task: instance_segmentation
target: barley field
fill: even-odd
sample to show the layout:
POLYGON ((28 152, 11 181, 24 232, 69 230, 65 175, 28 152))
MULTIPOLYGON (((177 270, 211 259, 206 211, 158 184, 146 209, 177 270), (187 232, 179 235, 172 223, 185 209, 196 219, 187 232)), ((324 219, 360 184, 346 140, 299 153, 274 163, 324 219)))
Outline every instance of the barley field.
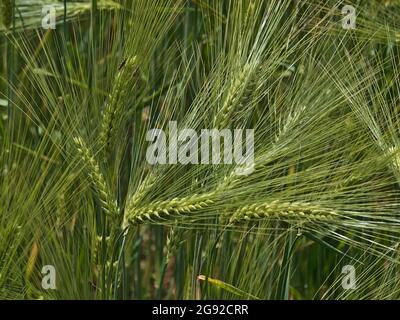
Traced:
POLYGON ((63 0, 0 0, 0 299, 57 300, 253 300, 400 299, 400 0, 304 0, 63 0))

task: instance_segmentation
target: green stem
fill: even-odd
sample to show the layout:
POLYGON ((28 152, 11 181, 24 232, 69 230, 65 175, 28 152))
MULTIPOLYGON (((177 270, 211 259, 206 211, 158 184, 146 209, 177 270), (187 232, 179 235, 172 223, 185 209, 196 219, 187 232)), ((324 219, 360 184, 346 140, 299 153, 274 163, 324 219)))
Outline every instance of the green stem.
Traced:
POLYGON ((67 31, 66 18, 67 20, 67 0, 64 0, 64 4, 63 21, 64 38, 64 41, 66 41, 67 31))
POLYGON ((92 0, 91 14, 90 25, 90 37, 89 52, 89 56, 88 85, 89 89, 90 105, 92 105, 93 91, 93 87, 95 86, 96 72, 95 74, 96 56, 96 47, 97 43, 95 34, 97 26, 97 0, 92 0))
POLYGON ((290 231, 288 241, 286 242, 283 261, 282 263, 283 271, 281 276, 279 280, 277 299, 282 300, 288 300, 289 296, 290 276, 291 264, 292 256, 294 252, 295 246, 297 242, 302 236, 297 236, 293 241, 293 235, 290 231))

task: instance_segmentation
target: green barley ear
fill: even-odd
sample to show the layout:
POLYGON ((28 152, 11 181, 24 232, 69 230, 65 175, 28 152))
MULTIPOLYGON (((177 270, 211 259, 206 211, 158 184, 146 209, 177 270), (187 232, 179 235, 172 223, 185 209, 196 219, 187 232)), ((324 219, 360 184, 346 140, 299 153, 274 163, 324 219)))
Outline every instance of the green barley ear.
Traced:
POLYGON ((88 168, 88 173, 91 181, 97 190, 103 210, 112 218, 115 218, 118 214, 118 207, 116 202, 113 198, 109 191, 110 189, 107 184, 93 155, 81 137, 75 137, 74 140, 75 143, 80 156, 85 164, 88 168))
POLYGON ((253 75, 253 67, 247 62, 242 69, 238 76, 233 82, 229 88, 225 98, 222 106, 218 112, 215 119, 215 123, 216 127, 222 128, 226 128, 231 120, 232 115, 237 108, 241 106, 241 102, 250 94, 253 75))
POLYGON ((199 210, 206 208, 216 202, 212 199, 214 194, 209 193, 200 195, 195 194, 191 196, 162 201, 158 201, 146 206, 134 209, 126 214, 126 218, 129 223, 135 225, 141 224, 146 222, 150 222, 176 219, 176 216, 189 215, 199 210))
POLYGON ((131 93, 130 91, 135 85, 138 68, 137 67, 137 59, 135 55, 134 57, 128 59, 122 63, 114 80, 113 87, 108 99, 103 115, 100 137, 101 144, 104 150, 106 157, 109 155, 110 151, 119 123, 123 115, 124 107, 123 103, 131 93))
POLYGON ((175 253, 178 247, 179 243, 179 238, 177 234, 177 229, 176 231, 174 227, 171 227, 169 233, 167 237, 167 247, 166 264, 168 264, 175 253))
POLYGON ((245 206, 237 210, 232 216, 229 223, 232 225, 242 220, 248 220, 246 221, 272 218, 279 219, 301 221, 307 222, 314 221, 325 221, 337 219, 337 214, 334 210, 326 209, 314 204, 305 202, 283 202, 276 200, 271 202, 260 204, 256 204, 245 206))
POLYGON ((2 0, 1 9, 1 16, 3 25, 8 29, 11 25, 13 17, 13 11, 14 1, 12 0, 2 0))
POLYGON ((156 180, 156 175, 155 175, 151 173, 150 174, 146 176, 145 180, 141 183, 136 191, 130 198, 127 202, 124 212, 124 216, 123 220, 122 229, 125 230, 128 226, 129 225, 128 221, 128 217, 129 213, 134 212, 139 205, 139 204, 154 184, 156 180))
POLYGON ((181 238, 182 234, 180 230, 174 226, 172 227, 171 227, 167 237, 167 241, 166 245, 167 249, 167 253, 165 263, 168 264, 178 249, 181 242, 181 238))
POLYGON ((278 129, 278 131, 275 137, 275 144, 276 144, 287 136, 287 134, 291 134, 290 133, 296 124, 298 124, 301 117, 304 113, 306 109, 306 106, 301 106, 293 112, 289 113, 289 114, 286 119, 283 123, 278 129))
POLYGON ((128 211, 131 211, 135 209, 139 204, 145 196, 149 191, 156 181, 156 175, 152 173, 150 173, 150 174, 146 176, 143 182, 141 183, 136 191, 129 200, 127 206, 126 206, 128 211))

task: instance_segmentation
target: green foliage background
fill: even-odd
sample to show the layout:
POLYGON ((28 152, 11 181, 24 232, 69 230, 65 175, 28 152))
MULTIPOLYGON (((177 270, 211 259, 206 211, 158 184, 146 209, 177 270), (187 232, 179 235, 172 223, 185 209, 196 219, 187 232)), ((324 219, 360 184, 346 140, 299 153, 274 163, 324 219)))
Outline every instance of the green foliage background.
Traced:
POLYGON ((399 92, 400 0, 341 1, 257 0, 117 0, 53 1, 1 0, 0 57, 0 297, 6 299, 399 299, 400 177, 399 92), (236 165, 170 165, 150 166, 145 159, 147 131, 152 128, 166 129, 173 119, 182 128, 255 128, 255 171, 247 176, 235 176, 236 165), (57 28, 53 30, 43 30, 41 8, 50 4, 56 7, 57 28), (44 290, 41 285, 43 265, 55 266, 57 290, 44 290), (342 7, 348 3, 356 8, 356 30, 342 29, 342 7), (341 284, 345 264, 356 268, 356 289, 344 290, 341 284))

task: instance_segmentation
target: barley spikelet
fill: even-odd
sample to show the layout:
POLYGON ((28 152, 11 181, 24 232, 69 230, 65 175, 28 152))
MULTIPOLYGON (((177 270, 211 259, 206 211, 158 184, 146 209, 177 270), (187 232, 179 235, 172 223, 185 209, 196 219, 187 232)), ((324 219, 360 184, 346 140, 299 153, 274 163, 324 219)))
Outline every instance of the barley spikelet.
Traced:
POLYGON ((301 106, 294 112, 289 114, 286 119, 282 126, 279 128, 278 132, 275 137, 275 144, 279 143, 282 138, 286 137, 287 134, 290 133, 294 126, 297 124, 300 117, 304 112, 306 108, 306 106, 301 106))
MULTIPOLYGON (((281 125, 275 137, 274 141, 274 145, 277 145, 283 137, 284 138, 292 130, 297 123, 306 108, 305 106, 301 106, 296 112, 289 114, 286 119, 282 126, 281 125)), ((241 178, 236 173, 234 169, 231 174, 225 177, 222 181, 217 187, 218 190, 225 190, 230 189, 234 187, 241 182, 241 178)), ((264 163, 265 160, 267 161, 271 158, 268 155, 264 160, 262 159, 256 162, 252 168, 252 172, 249 174, 253 174, 260 171, 268 168, 268 163, 264 163)))
POLYGON ((127 205, 128 212, 129 211, 131 211, 138 206, 140 202, 145 196, 150 189, 154 184, 156 180, 156 175, 151 173, 150 173, 140 185, 129 201, 127 205))
POLYGON ((166 264, 168 264, 178 248, 179 242, 177 235, 177 233, 174 227, 172 227, 169 231, 167 238, 167 257, 165 261, 166 264))
POLYGON ((216 202, 212 198, 215 194, 205 194, 199 195, 195 194, 191 196, 180 198, 176 198, 169 200, 155 202, 147 206, 135 209, 133 211, 127 212, 126 216, 127 222, 135 225, 151 221, 155 222, 173 218, 179 215, 188 215, 205 208, 216 202))
POLYGON ((29 256, 26 268, 25 275, 27 279, 29 279, 33 272, 35 268, 36 262, 37 264, 37 259, 39 255, 39 245, 37 240, 35 238, 35 240, 32 245, 29 256))
POLYGON ((10 26, 12 22, 13 16, 13 0, 2 0, 1 9, 1 16, 3 25, 8 29, 10 26))
POLYGON ((103 146, 105 154, 108 155, 117 129, 118 120, 120 120, 123 115, 124 106, 123 104, 130 92, 135 82, 135 78, 137 69, 137 61, 136 56, 128 59, 120 68, 114 81, 114 84, 104 111, 100 135, 101 146, 103 146))
MULTIPOLYGON (((104 236, 96 236, 93 248, 92 256, 94 261, 98 264, 98 268, 100 269, 101 267, 102 257, 103 237, 104 236)), ((106 245, 106 249, 110 247, 110 236, 108 236, 104 238, 104 240, 106 245)))
POLYGON ((91 152, 81 137, 75 137, 74 141, 77 147, 79 154, 88 168, 90 178, 93 184, 96 188, 98 192, 100 201, 103 209, 110 217, 116 217, 118 213, 118 207, 116 202, 110 194, 109 192, 109 188, 100 170, 99 166, 91 152))
POLYGON ((387 153, 389 157, 393 157, 392 160, 392 164, 394 171, 395 169, 396 174, 400 174, 400 157, 399 152, 397 148, 392 146, 388 148, 388 152, 387 153))
POLYGON ((128 201, 125 208, 122 229, 125 229, 128 225, 128 215, 130 212, 134 212, 137 207, 142 200, 150 189, 154 184, 156 180, 156 175, 152 173, 150 173, 140 185, 136 191, 131 197, 128 201))
POLYGON ((187 237, 189 231, 186 229, 179 228, 177 227, 177 223, 176 221, 175 225, 170 228, 169 233, 167 237, 167 241, 166 248, 167 246, 166 264, 169 264, 170 261, 174 255, 176 255, 180 245, 184 242, 187 237))
POLYGON ((252 220, 270 218, 289 220, 314 221, 327 221, 337 219, 337 213, 333 210, 321 208, 320 206, 305 202, 283 202, 276 200, 268 203, 248 205, 237 210, 230 219, 230 224, 234 224, 241 220, 252 220))
POLYGON ((166 248, 167 246, 166 264, 169 264, 170 261, 175 254, 178 249, 181 242, 182 235, 181 230, 175 227, 171 227, 169 233, 167 237, 167 241, 166 248))
POLYGON ((239 75, 229 88, 228 92, 221 108, 216 116, 215 122, 215 126, 221 128, 226 128, 229 124, 233 112, 241 105, 241 101, 244 97, 248 96, 249 92, 250 85, 252 78, 252 73, 253 69, 249 63, 246 63, 239 75))

